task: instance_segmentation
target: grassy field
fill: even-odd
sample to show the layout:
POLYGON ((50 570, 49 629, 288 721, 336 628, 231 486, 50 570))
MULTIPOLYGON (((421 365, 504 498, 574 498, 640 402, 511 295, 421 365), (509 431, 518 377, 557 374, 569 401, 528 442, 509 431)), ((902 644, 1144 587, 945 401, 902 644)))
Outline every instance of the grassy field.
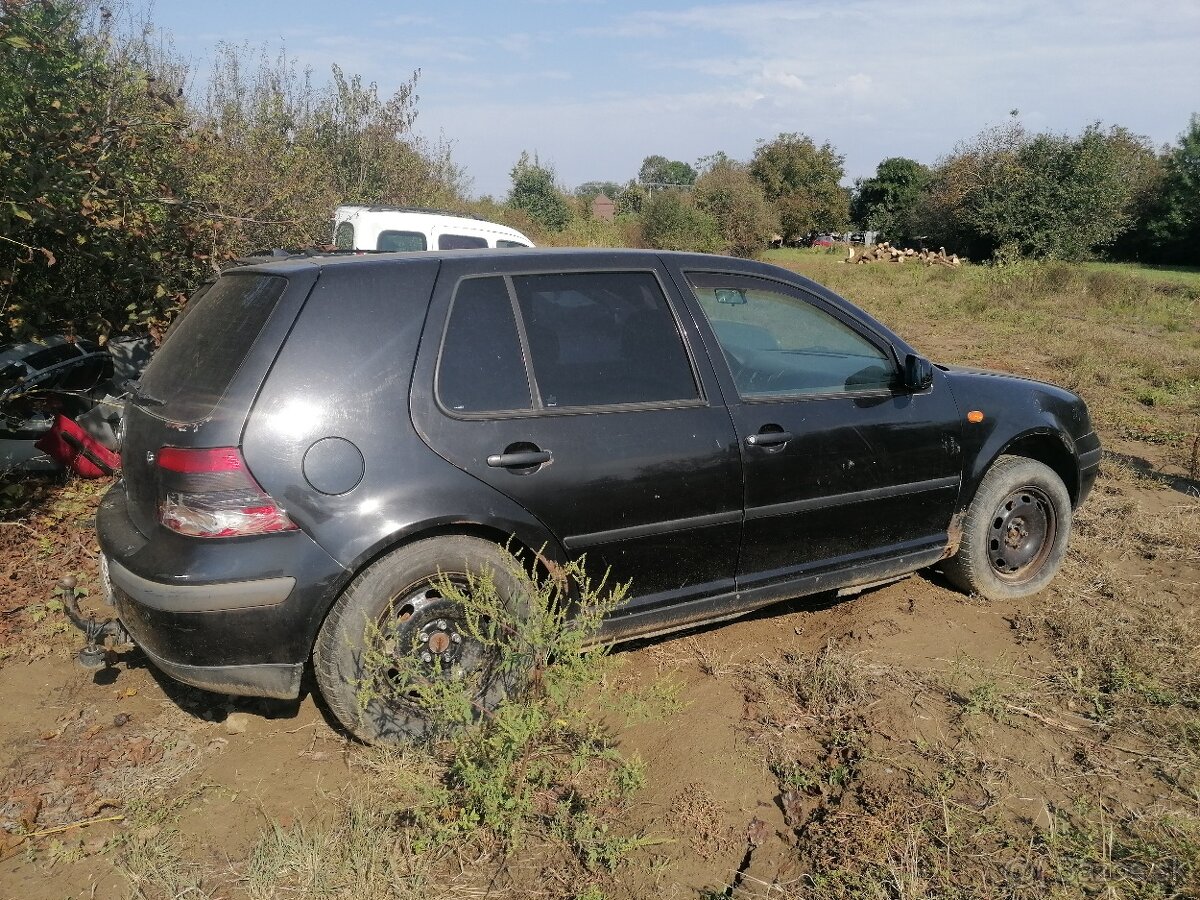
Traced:
POLYGON ((1101 272, 1116 272, 1153 281, 1182 284, 1195 288, 1200 287, 1200 267, 1192 266, 1144 265, 1129 263, 1099 262, 1089 262, 1082 265, 1085 270, 1101 272))
POLYGON ((96 683, 73 669, 50 585, 66 570, 94 586, 95 560, 89 517, 100 495, 96 484, 24 483, 3 492, 6 605, 0 611, 0 727, 3 731, 0 896, 548 898, 804 898, 1179 898, 1200 896, 1200 502, 1196 455, 1200 418, 1200 284, 1127 267, 1045 264, 1002 269, 842 264, 838 253, 774 251, 769 258, 829 286, 891 325, 934 360, 1008 370, 1066 385, 1086 397, 1107 450, 1100 480, 1077 518, 1067 564, 1048 590, 1027 600, 993 605, 952 591, 935 571, 845 600, 823 597, 793 602, 732 624, 625 648, 602 665, 566 674, 587 701, 556 708, 541 698, 498 731, 427 752, 366 750, 332 729, 310 698, 293 706, 224 701, 158 680, 133 660, 122 664, 118 682, 96 683), (54 827, 108 816, 121 820, 55 833, 54 827))

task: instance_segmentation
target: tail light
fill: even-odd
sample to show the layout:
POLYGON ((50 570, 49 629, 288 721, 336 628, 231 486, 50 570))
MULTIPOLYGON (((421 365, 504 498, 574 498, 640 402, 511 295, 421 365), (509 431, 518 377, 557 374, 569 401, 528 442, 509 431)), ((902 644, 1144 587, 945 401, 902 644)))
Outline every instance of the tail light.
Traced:
POLYGON ((237 448, 216 448, 194 449, 162 447, 157 456, 160 483, 158 519, 162 525, 180 534, 209 538, 232 537, 295 530, 296 526, 287 515, 253 478, 237 448))

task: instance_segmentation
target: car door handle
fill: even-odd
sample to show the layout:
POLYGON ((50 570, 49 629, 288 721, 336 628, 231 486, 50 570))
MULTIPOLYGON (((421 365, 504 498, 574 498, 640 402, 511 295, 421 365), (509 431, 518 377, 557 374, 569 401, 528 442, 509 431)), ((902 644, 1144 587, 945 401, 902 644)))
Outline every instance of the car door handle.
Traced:
POLYGON ((764 431, 751 435, 746 438, 746 443, 751 446, 760 448, 781 446, 794 438, 792 432, 782 431, 764 431))
POLYGON ((551 451, 539 450, 527 450, 489 455, 486 460, 489 467, 518 468, 529 468, 543 464, 550 461, 552 456, 551 451))

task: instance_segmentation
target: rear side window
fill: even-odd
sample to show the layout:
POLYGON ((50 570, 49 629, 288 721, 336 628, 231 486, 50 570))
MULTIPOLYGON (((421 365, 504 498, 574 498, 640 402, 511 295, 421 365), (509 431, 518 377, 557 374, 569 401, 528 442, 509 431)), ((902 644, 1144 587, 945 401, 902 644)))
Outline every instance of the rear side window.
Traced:
POLYGON ((448 321, 439 364, 437 391, 443 407, 458 412, 476 412, 532 409, 531 395, 514 314, 505 280, 500 277, 466 279, 458 287, 448 321))
POLYGON ((636 272, 520 275, 512 279, 528 340, 534 376, 542 404, 546 408, 682 401, 699 398, 699 392, 680 332, 656 278, 650 273, 636 272))
POLYGON ((177 322, 145 371, 138 390, 143 396, 162 402, 162 412, 175 421, 196 422, 209 415, 221 399, 284 291, 288 281, 282 277, 248 274, 227 274, 220 277, 202 296, 195 297, 188 303, 186 316, 177 322))
POLYGON ((386 230, 379 233, 376 250, 392 252, 413 251, 424 251, 428 249, 426 237, 422 232, 386 230))
POLYGON ((438 237, 438 250, 472 249, 487 248, 486 238, 475 236, 448 234, 443 234, 438 237))
POLYGON ((334 239, 335 249, 340 250, 349 250, 354 248, 354 227, 352 223, 348 222, 342 222, 337 225, 334 239))

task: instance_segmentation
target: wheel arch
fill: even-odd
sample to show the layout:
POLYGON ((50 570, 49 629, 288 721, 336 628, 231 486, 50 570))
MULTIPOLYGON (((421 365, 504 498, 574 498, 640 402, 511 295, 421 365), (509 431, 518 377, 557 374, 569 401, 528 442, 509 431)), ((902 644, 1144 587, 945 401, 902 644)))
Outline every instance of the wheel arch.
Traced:
POLYGON ((345 571, 311 620, 308 641, 311 649, 324 622, 339 597, 356 577, 381 558, 403 547, 423 540, 445 536, 466 536, 475 537, 507 548, 521 560, 530 560, 541 577, 554 575, 558 567, 566 564, 568 560, 565 550, 551 534, 517 523, 488 523, 474 519, 440 519, 415 524, 384 538, 358 557, 345 571))
POLYGON ((997 441, 987 448, 989 452, 979 454, 970 479, 960 500, 960 511, 965 512, 978 490, 983 478, 1001 456, 1017 456, 1036 460, 1051 468, 1062 481, 1071 499, 1072 509, 1079 504, 1080 484, 1078 461, 1065 436, 1054 428, 1042 427, 1025 431, 1010 437, 1005 441, 997 441))

